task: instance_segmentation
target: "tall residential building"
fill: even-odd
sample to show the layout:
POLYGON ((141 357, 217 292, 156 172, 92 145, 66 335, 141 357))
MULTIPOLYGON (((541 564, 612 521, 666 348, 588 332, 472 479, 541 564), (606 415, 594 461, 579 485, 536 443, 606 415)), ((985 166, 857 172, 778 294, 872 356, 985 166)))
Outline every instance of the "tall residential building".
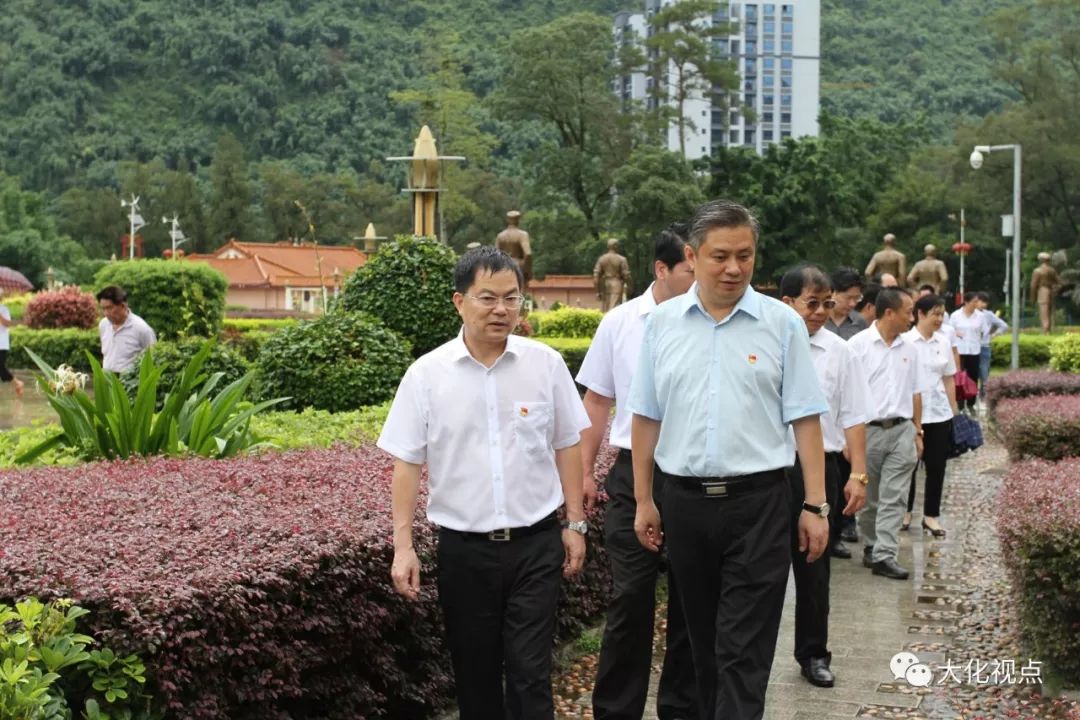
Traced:
MULTIPOLYGON (((712 40, 717 57, 735 60, 739 79, 739 91, 728 95, 728 103, 716 102, 718 95, 701 93, 684 103, 683 116, 694 125, 686 130, 686 153, 688 160, 710 155, 713 147, 747 146, 761 152, 764 147, 788 137, 814 136, 818 134, 820 60, 820 0, 787 0, 783 2, 721 2, 715 15, 704 23, 729 23, 732 34, 712 40)), ((641 43, 654 32, 648 21, 658 10, 680 0, 645 0, 645 13, 621 12, 614 17, 615 40, 620 43, 641 43)), ((652 76, 644 71, 618 78, 614 91, 625 102, 638 101, 655 108, 652 76)), ((678 129, 673 122, 667 132, 667 146, 675 152, 679 149, 678 129)), ((669 82, 674 73, 670 68, 660 82, 669 82)))

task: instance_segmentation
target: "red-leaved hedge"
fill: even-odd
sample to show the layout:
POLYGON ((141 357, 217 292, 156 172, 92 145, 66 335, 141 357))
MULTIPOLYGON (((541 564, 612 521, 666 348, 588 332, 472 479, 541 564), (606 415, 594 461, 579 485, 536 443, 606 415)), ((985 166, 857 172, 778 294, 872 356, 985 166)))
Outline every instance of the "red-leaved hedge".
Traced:
POLYGON ((95 327, 98 320, 96 300, 92 294, 83 292, 76 286, 67 286, 58 290, 41 292, 34 295, 28 303, 24 317, 24 322, 28 327, 36 329, 64 328, 71 327, 86 329, 95 327))
POLYGON ((1032 646, 1036 658, 1047 662, 1070 684, 1080 683, 1080 457, 1054 463, 1041 460, 1031 460, 1014 464, 1006 476, 998 500, 997 526, 1005 562, 1013 581, 1013 589, 1019 601, 1024 637, 1032 646))
POLYGON ((1053 394, 1062 395, 1080 394, 1080 374, 1031 370, 1018 370, 989 379, 987 386, 987 395, 990 408, 993 409, 997 403, 1005 399, 1053 394))
POLYGON ((1072 456, 1080 456, 1080 395, 1044 395, 1003 400, 995 407, 995 420, 999 435, 1014 460, 1031 457, 1054 460, 1072 456))
MULTIPOLYGON (((452 688, 432 573, 434 534, 424 519, 417 523, 415 543, 424 568, 421 601, 410 604, 394 594, 391 584, 390 459, 375 448, 311 450, 226 460, 160 459, 0 472, 0 599, 70 596, 92 611, 90 623, 96 636, 119 653, 138 652, 148 665, 149 689, 174 718, 256 720, 319 718, 424 718, 448 702, 452 688)), ((611 591, 599 511, 591 518, 590 553, 584 576, 564 586, 558 626, 564 640, 601 611, 611 591)))

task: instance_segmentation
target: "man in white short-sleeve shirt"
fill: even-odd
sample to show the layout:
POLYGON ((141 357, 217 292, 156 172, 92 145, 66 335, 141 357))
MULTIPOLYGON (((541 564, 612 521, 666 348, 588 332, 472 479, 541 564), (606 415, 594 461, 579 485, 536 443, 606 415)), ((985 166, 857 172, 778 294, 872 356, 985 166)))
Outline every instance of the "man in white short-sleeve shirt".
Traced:
POLYGON ((512 335, 522 300, 523 274, 511 256, 489 245, 468 251, 456 265, 453 301, 464 323, 460 335, 415 361, 402 379, 377 445, 395 457, 392 485, 394 556, 391 575, 396 590, 410 600, 420 596, 420 563, 413 547, 412 528, 423 464, 428 465, 428 519, 440 527, 436 576, 454 671, 461 720, 480 718, 552 719, 551 654, 561 577, 578 574, 584 561, 586 527, 582 502, 580 434, 590 423, 562 356, 541 343, 512 335), (565 503, 567 521, 562 531, 555 511, 565 503))
POLYGON ((105 317, 99 322, 99 334, 101 342, 103 359, 102 364, 103 369, 118 373, 122 373, 132 367, 141 353, 156 342, 154 330, 128 307, 126 291, 117 286, 107 286, 96 294, 100 308, 105 317))
MULTIPOLYGON (((641 718, 645 707, 652 667, 656 582, 664 562, 662 557, 645 549, 636 538, 633 525, 636 511, 631 450, 631 414, 628 404, 632 376, 637 366, 646 321, 659 304, 685 293, 694 281, 693 266, 685 257, 686 224, 676 223, 658 234, 654 248, 654 281, 642 295, 612 309, 601 321, 576 379, 586 390, 584 402, 592 424, 582 435, 582 451, 586 501, 590 506, 596 495, 593 469, 613 403, 616 409, 608 443, 619 449, 617 458, 604 482, 609 499, 604 514, 605 549, 611 562, 614 592, 607 614, 592 700, 594 720, 641 718)), ((659 719, 690 718, 697 714, 696 684, 688 637, 681 610, 678 589, 669 574, 666 652, 655 702, 659 719)), ((662 510, 662 478, 653 487, 654 500, 662 510)))

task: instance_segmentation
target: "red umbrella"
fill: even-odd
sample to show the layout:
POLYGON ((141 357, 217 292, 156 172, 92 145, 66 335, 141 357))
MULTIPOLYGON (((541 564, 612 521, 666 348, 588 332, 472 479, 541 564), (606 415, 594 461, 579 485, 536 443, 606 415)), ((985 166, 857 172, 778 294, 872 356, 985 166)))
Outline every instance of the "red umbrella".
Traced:
POLYGON ((21 273, 8 267, 0 266, 0 291, 5 292, 20 292, 32 290, 34 285, 21 273))

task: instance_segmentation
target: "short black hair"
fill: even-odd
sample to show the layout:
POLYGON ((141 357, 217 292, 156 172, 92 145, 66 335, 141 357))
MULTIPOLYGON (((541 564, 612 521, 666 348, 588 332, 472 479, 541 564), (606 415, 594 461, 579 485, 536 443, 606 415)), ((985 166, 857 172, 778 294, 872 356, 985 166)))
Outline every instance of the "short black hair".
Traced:
POLYGON ((523 272, 514 259, 507 253, 493 246, 482 246, 467 251, 459 259, 454 268, 454 282, 456 291, 463 294, 473 285, 480 271, 486 271, 492 275, 504 271, 511 271, 515 273, 520 293, 525 293, 523 272))
POLYGON ((119 286, 114 285, 110 285, 99 291, 96 295, 97 301, 107 300, 115 304, 122 304, 127 302, 127 295, 124 289, 119 286))
POLYGON ((925 315, 930 313, 934 308, 945 305, 945 299, 938 295, 932 293, 918 299, 915 303, 916 312, 925 315))
POLYGON ((699 249, 706 235, 712 230, 718 228, 729 228, 748 227, 751 231, 756 245, 760 232, 760 224, 754 215, 745 207, 732 201, 721 199, 717 199, 703 204, 696 209, 689 223, 687 241, 695 250, 699 249))
POLYGON ((910 297, 910 293, 906 289, 897 287, 885 287, 880 290, 875 301, 875 310, 878 318, 882 318, 886 310, 891 310, 896 311, 902 308, 904 295, 910 297))
POLYGON ((687 234, 690 228, 686 222, 675 222, 659 232, 655 240, 654 253, 654 261, 663 262, 665 266, 671 269, 686 259, 685 250, 687 234))
POLYGON ((835 292, 845 292, 853 287, 858 287, 863 290, 865 284, 862 276, 856 269, 845 266, 841 266, 834 269, 831 275, 831 281, 832 287, 835 292))
POLYGON ((856 305, 856 310, 861 311, 867 305, 875 305, 878 295, 883 288, 877 283, 867 283, 863 288, 862 299, 856 305))
POLYGON ((985 291, 977 291, 977 295, 978 299, 990 305, 991 298, 989 292, 985 291))
POLYGON ((963 301, 965 304, 974 300, 978 299, 978 293, 975 291, 966 291, 963 297, 963 301))
POLYGON ((814 291, 831 290, 832 286, 829 277, 821 267, 811 263, 801 263, 785 273, 780 280, 779 289, 781 296, 795 298, 800 296, 805 288, 809 287, 814 291))
POLYGON ((935 286, 928 284, 924 284, 919 287, 918 290, 920 292, 927 290, 932 294, 938 294, 935 286))

